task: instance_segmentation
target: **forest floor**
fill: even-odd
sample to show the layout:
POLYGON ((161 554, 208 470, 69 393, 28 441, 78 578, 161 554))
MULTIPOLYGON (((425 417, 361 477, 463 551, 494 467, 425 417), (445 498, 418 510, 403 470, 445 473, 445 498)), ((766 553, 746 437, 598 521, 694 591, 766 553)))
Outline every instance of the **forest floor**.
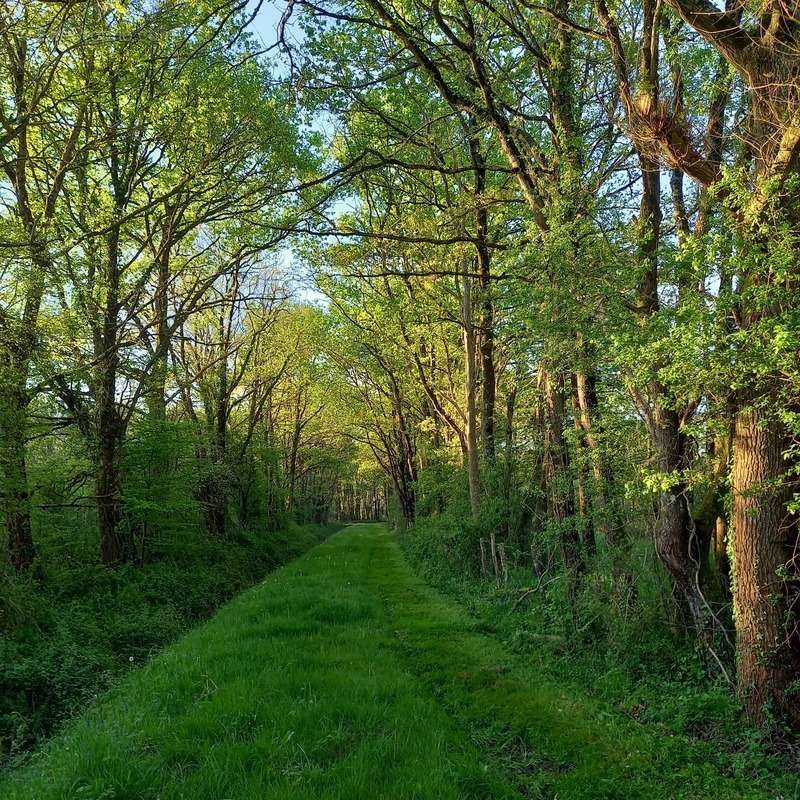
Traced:
POLYGON ((411 569, 395 537, 380 525, 352 525, 230 602, 214 616, 133 674, 0 785, 0 796, 8 800, 325 800, 462 800, 469 798, 647 799, 776 797, 744 776, 725 774, 712 757, 713 745, 663 733, 609 712, 603 705, 545 678, 496 639, 483 633, 465 611, 425 584, 411 569))

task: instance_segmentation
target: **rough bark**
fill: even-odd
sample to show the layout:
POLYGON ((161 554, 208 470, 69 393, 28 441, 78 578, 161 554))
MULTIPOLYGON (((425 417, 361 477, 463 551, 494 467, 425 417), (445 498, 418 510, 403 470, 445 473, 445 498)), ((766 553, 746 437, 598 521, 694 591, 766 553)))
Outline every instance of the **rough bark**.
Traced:
POLYGON ((782 425, 755 408, 741 408, 736 417, 732 479, 732 547, 735 567, 733 592, 737 639, 738 687, 751 719, 763 724, 770 713, 795 726, 800 725, 800 705, 795 694, 788 691, 791 685, 800 679, 800 632, 797 608, 799 565, 797 516, 787 513, 786 504, 792 494, 786 480, 784 456, 787 440, 782 425))
POLYGON ((693 522, 690 511, 687 486, 680 474, 685 466, 685 437, 680 428, 680 419, 674 410, 657 405, 653 410, 648 427, 656 456, 659 473, 668 479, 669 487, 659 493, 658 513, 654 537, 656 551, 686 606, 698 636, 704 641, 708 639, 709 625, 707 605, 699 584, 699 560, 693 530, 693 522))
POLYGON ((568 594, 571 602, 575 601, 581 574, 585 570, 580 550, 579 534, 575 521, 575 511, 569 450, 564 433, 566 410, 566 399, 563 377, 542 368, 543 399, 545 408, 547 441, 545 467, 549 504, 549 514, 559 527, 559 544, 563 563, 567 578, 568 594))

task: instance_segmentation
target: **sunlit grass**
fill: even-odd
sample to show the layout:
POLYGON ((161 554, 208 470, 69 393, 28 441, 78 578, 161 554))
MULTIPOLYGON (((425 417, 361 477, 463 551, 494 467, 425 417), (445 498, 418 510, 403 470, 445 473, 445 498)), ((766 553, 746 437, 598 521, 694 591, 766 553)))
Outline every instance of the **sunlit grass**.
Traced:
POLYGON ((684 740, 666 738, 623 719, 610 719, 589 698, 567 693, 551 681, 545 681, 497 641, 476 631, 468 616, 413 576, 394 538, 378 525, 359 525, 348 528, 224 607, 216 616, 134 674, 105 701, 88 712, 0 790, 0 797, 16 800, 244 800, 332 798, 343 800, 483 798, 764 798, 753 785, 724 776, 704 761, 703 751, 684 740))

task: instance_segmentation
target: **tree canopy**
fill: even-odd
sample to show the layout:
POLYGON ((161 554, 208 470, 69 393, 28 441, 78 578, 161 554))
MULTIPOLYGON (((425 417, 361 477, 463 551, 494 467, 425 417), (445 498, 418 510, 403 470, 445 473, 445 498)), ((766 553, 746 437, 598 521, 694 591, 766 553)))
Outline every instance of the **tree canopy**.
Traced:
POLYGON ((54 538, 67 547, 81 525, 93 530, 97 560, 109 568, 145 563, 195 530, 223 543, 245 530, 276 531, 288 523, 387 518, 410 537, 434 542, 426 557, 463 575, 507 577, 508 567, 533 570, 560 636, 595 636, 589 647, 659 628, 694 647, 709 678, 731 685, 751 721, 780 734, 800 727, 800 530, 798 526, 798 443, 800 435, 800 10, 797 3, 593 0, 292 0, 266 47, 252 31, 261 3, 16 1, 0 12, 0 143, 3 169, 0 214, 0 472, 9 568, 22 575, 36 569, 54 538))

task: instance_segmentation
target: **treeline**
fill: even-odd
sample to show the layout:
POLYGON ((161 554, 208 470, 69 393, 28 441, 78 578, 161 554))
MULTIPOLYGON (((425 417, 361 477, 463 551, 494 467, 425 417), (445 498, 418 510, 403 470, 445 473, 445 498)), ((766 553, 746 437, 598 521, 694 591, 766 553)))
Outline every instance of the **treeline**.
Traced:
POLYGON ((325 244, 311 251, 338 330, 337 357, 362 413, 360 436, 392 479, 395 513, 406 523, 448 516, 447 559, 478 570, 479 539, 494 537, 541 567, 555 563, 575 627, 586 631, 580 603, 588 590, 601 597, 608 614, 626 617, 663 602, 703 653, 708 672, 734 680, 752 721, 800 725, 800 601, 797 499, 798 477, 800 137, 800 19, 795 5, 729 2, 725 9, 692 0, 614 4, 565 0, 544 3, 508 2, 298 2, 291 5, 283 28, 300 17, 302 47, 282 39, 312 100, 338 123, 333 151, 350 180, 340 196, 352 210, 312 217, 308 230, 325 244), (652 599, 648 550, 657 558, 658 597, 652 599))
POLYGON ((722 11, 704 0, 493 2, 293 2, 266 48, 248 31, 260 3, 19 1, 0 11, 0 140, 3 174, 0 225, 0 467, 9 569, 25 577, 82 547, 105 565, 144 564, 199 531, 215 544, 296 521, 382 517, 438 531, 440 555, 463 572, 480 570, 480 539, 493 539, 561 594, 565 628, 586 634, 588 599, 607 617, 678 627, 695 642, 708 672, 734 682, 754 723, 800 724, 800 542, 798 538, 800 115, 800 20, 793 4, 729 2, 722 11), (297 286, 283 267, 291 259, 314 267, 327 309, 293 301, 297 286))
POLYGON ((327 193, 294 90, 275 76, 258 40, 248 30, 253 10, 238 2, 21 2, 5 3, 0 13, 0 521, 0 766, 18 759, 131 667, 140 664, 233 595, 332 532, 337 515, 356 518, 383 513, 384 480, 340 429, 335 387, 339 378, 323 357, 329 323, 321 310, 299 296, 300 286, 286 266, 290 231, 327 193))
POLYGON ((99 558, 106 566, 145 560, 169 533, 200 526, 219 540, 231 529, 255 526, 275 531, 289 520, 326 522, 336 502, 338 481, 353 450, 328 424, 324 367, 318 363, 324 324, 318 311, 292 304, 293 284, 280 268, 286 235, 299 211, 298 188, 318 177, 293 93, 274 77, 247 28, 250 13, 240 3, 43 3, 12 2, 2 11, 0 56, 3 211, 0 217, 0 454, 3 520, 11 565, 23 572, 36 561, 38 532, 52 539, 53 529, 96 528, 99 558))

